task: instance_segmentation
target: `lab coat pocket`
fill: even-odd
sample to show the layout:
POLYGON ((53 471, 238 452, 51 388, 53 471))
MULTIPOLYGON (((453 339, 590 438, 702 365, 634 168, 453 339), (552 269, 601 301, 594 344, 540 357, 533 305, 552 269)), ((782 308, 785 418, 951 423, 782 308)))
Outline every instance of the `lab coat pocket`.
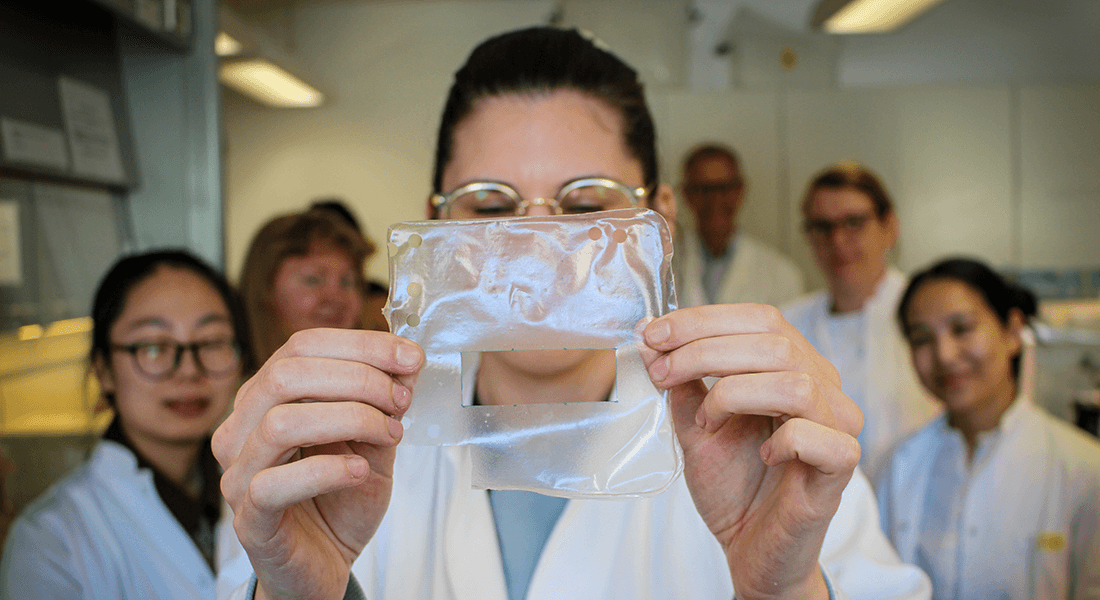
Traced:
POLYGON ((1058 600, 1066 598, 1068 591, 1069 545, 1066 533, 1059 531, 1038 531, 1033 538, 1031 545, 1030 586, 1031 592, 1028 597, 1037 600, 1058 600))

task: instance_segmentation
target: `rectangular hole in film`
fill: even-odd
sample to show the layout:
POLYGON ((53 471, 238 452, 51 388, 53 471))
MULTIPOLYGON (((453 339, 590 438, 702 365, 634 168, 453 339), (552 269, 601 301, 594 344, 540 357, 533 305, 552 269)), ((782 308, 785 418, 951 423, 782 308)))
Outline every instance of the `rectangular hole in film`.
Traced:
POLYGON ((485 352, 462 352, 462 373, 467 373, 471 361, 478 361, 478 376, 463 379, 462 406, 573 403, 593 401, 609 401, 617 376, 617 362, 615 349, 540 349, 485 352), (476 387, 479 378, 496 384, 476 387), (468 385, 475 386, 475 390, 464 389, 468 385), (571 390, 562 393, 554 390, 571 390))

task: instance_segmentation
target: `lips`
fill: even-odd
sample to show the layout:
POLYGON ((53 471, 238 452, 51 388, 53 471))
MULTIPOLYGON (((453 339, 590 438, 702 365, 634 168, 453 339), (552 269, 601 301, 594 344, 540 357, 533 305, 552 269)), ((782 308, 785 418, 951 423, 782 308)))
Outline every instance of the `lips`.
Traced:
POLYGON ((940 379, 941 386, 947 389, 958 389, 965 385, 965 384, 969 378, 967 374, 957 373, 956 374, 942 375, 940 379))
POLYGON ((164 405, 168 410, 179 417, 188 418, 195 418, 203 416, 207 411, 211 403, 210 399, 205 397, 194 398, 172 399, 166 401, 164 405))
POLYGON ((348 326, 348 318, 346 314, 342 313, 328 313, 330 314, 315 315, 313 320, 316 327, 343 328, 348 326))

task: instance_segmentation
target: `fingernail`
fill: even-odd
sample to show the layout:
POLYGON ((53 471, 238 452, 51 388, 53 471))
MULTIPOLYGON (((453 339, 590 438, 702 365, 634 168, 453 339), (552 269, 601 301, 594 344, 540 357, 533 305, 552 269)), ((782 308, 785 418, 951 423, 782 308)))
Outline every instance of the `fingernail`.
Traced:
POLYGON ((650 375, 654 382, 659 382, 663 381, 667 378, 670 369, 669 364, 670 359, 667 354, 657 359, 650 367, 650 375))
POLYGON ((402 437, 403 433, 403 427, 399 421, 393 418, 388 418, 390 434, 396 441, 400 441, 402 437))
POLYGON ((410 391, 402 385, 394 382, 393 389, 393 399, 395 407, 401 410, 407 409, 410 403, 411 397, 410 391))
POLYGON ((404 367, 410 368, 416 366, 420 359, 419 352, 411 344, 405 343, 399 343, 395 351, 395 359, 398 364, 404 367))
POLYGON ((696 425, 701 429, 705 429, 706 423, 706 417, 705 412, 701 406, 696 415, 696 425))
POLYGON ((671 334, 671 327, 667 321, 659 320, 651 324, 647 329, 647 333, 646 337, 648 342, 656 344, 662 343, 670 338, 671 334))
POLYGON ((345 464, 348 474, 354 479, 359 479, 366 475, 369 468, 368 463, 360 457, 356 455, 345 455, 345 464))

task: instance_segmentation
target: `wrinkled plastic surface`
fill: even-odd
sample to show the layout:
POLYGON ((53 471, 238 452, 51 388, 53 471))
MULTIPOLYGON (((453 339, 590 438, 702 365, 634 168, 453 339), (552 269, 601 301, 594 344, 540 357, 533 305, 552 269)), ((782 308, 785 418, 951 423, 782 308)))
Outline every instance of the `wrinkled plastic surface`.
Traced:
POLYGON ((651 383, 637 349, 635 327, 642 318, 661 316, 676 307, 671 271, 672 242, 665 220, 652 210, 628 209, 588 215, 400 223, 389 230, 390 296, 384 312, 394 333, 419 343, 427 354, 404 423, 404 445, 471 445, 474 486, 483 488, 528 490, 563 497, 646 496, 665 490, 682 471, 683 455, 676 441, 666 393, 651 383), (550 349, 613 349, 617 360, 615 386, 608 401, 521 405, 513 406, 469 406, 478 352, 550 349))

